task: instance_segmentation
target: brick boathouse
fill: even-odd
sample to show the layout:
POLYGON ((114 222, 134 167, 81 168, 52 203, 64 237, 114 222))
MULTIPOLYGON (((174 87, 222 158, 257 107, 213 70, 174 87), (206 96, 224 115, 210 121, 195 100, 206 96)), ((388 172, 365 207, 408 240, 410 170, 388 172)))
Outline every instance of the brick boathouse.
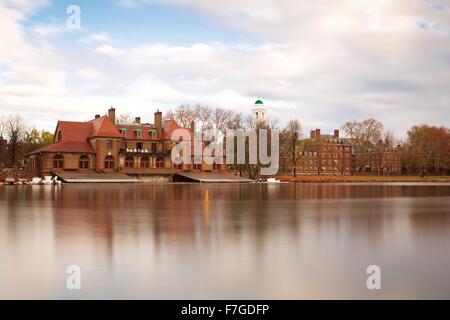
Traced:
MULTIPOLYGON (((116 112, 115 108, 110 108, 105 116, 96 115, 94 119, 84 122, 58 121, 55 131, 54 143, 34 151, 27 155, 26 161, 28 171, 35 176, 74 174, 99 173, 103 174, 112 173, 121 173, 129 175, 142 177, 156 175, 170 175, 182 171, 205 172, 212 171, 219 172, 226 171, 226 164, 188 164, 174 165, 171 160, 171 150, 176 142, 170 140, 174 130, 181 128, 174 119, 162 120, 162 112, 158 111, 154 113, 154 123, 141 123, 141 117, 136 117, 133 123, 120 123, 116 121, 116 112)), ((194 128, 185 128, 192 136, 194 128)))

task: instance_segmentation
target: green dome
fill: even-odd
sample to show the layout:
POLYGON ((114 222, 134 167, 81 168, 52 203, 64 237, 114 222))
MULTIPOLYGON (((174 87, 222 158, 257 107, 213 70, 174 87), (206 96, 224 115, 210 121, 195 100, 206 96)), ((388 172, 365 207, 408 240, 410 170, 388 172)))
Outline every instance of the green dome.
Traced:
POLYGON ((263 105, 263 101, 258 99, 255 103, 255 105, 263 105))

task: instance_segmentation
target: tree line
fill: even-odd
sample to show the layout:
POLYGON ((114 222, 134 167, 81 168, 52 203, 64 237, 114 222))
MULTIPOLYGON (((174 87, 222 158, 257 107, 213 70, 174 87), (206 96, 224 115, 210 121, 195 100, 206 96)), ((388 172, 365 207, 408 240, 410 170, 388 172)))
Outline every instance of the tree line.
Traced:
POLYGON ((11 115, 0 119, 0 167, 13 167, 22 165, 24 160, 25 155, 32 151, 49 144, 53 143, 53 135, 51 132, 44 130, 38 130, 34 127, 28 126, 20 115, 11 115))
MULTIPOLYGON (((394 136, 391 130, 385 130, 383 123, 372 118, 360 121, 350 121, 343 124, 341 128, 345 134, 346 141, 351 143, 357 154, 355 166, 357 171, 363 172, 364 167, 368 165, 373 148, 381 143, 384 150, 394 150, 400 154, 403 174, 449 174, 450 166, 450 129, 446 127, 429 126, 424 124, 414 126, 408 130, 405 138, 399 139, 394 136)), ((174 119, 181 127, 190 127, 195 123, 197 132, 212 129, 219 133, 224 133, 226 129, 257 129, 264 128, 268 129, 277 128, 277 120, 268 118, 264 123, 255 123, 250 115, 223 108, 213 108, 208 106, 183 104, 165 113, 165 119, 174 119)), ((33 127, 27 126, 21 115, 12 115, 0 119, 0 166, 13 166, 21 164, 26 154, 36 149, 53 142, 53 134, 45 130, 40 131, 33 127)), ((280 152, 287 160, 288 165, 296 175, 296 168, 306 160, 311 140, 304 136, 301 124, 298 119, 291 119, 280 132, 280 152)), ((247 164, 243 165, 230 165, 230 170, 255 179, 260 166, 247 164)), ((128 122, 129 115, 125 114, 119 116, 119 121, 128 122)))
MULTIPOLYGON (((450 166, 450 128, 433 126, 423 124, 414 126, 408 130, 406 137, 400 139, 394 136, 392 130, 385 129, 383 123, 373 118, 369 118, 361 121, 349 121, 343 124, 341 128, 345 134, 346 141, 352 145, 357 155, 355 159, 355 170, 362 173, 370 162, 370 155, 377 147, 387 152, 394 152, 400 155, 403 174, 449 174, 450 166)), ((269 119, 263 124, 255 124, 251 116, 245 116, 241 113, 222 108, 215 108, 199 105, 181 105, 165 114, 167 119, 175 119, 182 127, 190 127, 193 122, 200 125, 198 130, 213 129, 224 131, 228 128, 234 129, 259 128, 263 126, 268 129, 277 127, 277 120, 269 119)), ((291 119, 281 131, 280 142, 280 153, 286 157, 289 165, 295 174, 296 168, 307 160, 307 155, 311 141, 304 136, 301 124, 298 119, 291 119)), ((248 165, 238 166, 230 166, 230 168, 253 178, 258 169, 248 165)))

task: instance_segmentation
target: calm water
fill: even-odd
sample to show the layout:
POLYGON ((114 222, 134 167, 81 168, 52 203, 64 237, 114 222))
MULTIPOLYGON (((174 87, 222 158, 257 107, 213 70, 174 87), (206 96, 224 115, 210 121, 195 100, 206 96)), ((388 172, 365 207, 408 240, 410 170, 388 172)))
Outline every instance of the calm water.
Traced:
POLYGON ((0 186, 0 298, 68 298, 210 298, 288 298, 450 298, 450 185, 373 184, 361 185, 337 184, 221 185, 177 184, 173 185, 65 185, 61 187, 41 186, 0 186), (382 273, 382 289, 377 292, 366 289, 366 267, 372 264, 380 265, 382 273), (82 291, 66 290, 66 267, 75 264, 82 268, 82 291))

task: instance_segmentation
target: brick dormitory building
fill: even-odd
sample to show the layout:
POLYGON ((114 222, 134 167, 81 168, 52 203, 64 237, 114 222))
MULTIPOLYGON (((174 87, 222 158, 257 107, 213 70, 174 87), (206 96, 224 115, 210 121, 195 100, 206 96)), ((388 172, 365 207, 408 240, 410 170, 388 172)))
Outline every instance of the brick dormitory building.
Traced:
MULTIPOLYGON (((68 172, 86 173, 90 172, 105 173, 117 172, 135 176, 139 175, 165 173, 169 174, 184 171, 226 171, 226 165, 217 163, 211 164, 189 164, 175 165, 171 159, 171 151, 175 142, 171 141, 171 136, 174 130, 181 128, 173 119, 163 120, 161 111, 154 112, 154 123, 141 123, 141 117, 136 117, 134 123, 121 123, 116 121, 116 112, 115 108, 110 108, 107 114, 102 116, 96 115, 94 119, 84 122, 58 121, 55 131, 54 143, 34 151, 27 155, 26 163, 28 171, 35 176, 42 176, 68 172)), ((191 135, 194 128, 186 128, 191 135)))
MULTIPOLYGON (((351 175, 357 173, 368 173, 396 175, 401 173, 401 156, 398 148, 388 148, 381 140, 363 153, 355 142, 348 138, 340 138, 339 129, 334 130, 333 134, 322 134, 320 129, 311 130, 309 138, 303 140, 305 147, 303 156, 298 162, 296 168, 296 173, 300 175, 351 175), (362 161, 366 165, 361 165, 362 161)), ((290 155, 281 153, 280 158, 280 174, 293 174, 293 166, 288 164, 290 155)))

